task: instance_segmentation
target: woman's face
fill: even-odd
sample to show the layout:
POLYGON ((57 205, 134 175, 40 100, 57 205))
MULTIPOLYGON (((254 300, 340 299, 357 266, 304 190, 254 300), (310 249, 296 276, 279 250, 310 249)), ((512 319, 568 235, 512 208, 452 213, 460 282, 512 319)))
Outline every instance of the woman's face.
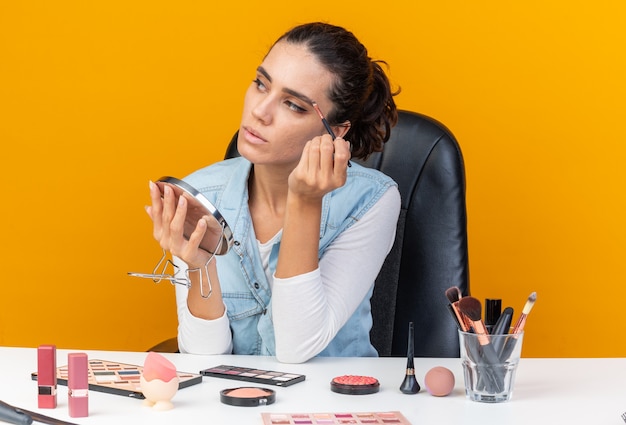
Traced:
POLYGON ((334 76, 319 63, 305 46, 291 44, 283 41, 276 44, 267 55, 257 70, 255 79, 246 92, 240 130, 238 138, 238 151, 254 164, 295 166, 299 160, 304 146, 307 141, 326 132, 321 120, 311 105, 310 101, 316 101, 323 114, 328 114, 333 106, 327 95, 334 76))

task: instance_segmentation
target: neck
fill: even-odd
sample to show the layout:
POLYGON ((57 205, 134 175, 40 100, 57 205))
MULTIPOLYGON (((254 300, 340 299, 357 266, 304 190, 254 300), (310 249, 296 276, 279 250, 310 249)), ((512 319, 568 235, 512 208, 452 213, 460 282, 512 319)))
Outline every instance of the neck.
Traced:
POLYGON ((262 205, 275 212, 284 210, 288 189, 288 177, 292 170, 284 170, 273 167, 254 165, 248 182, 249 198, 249 204, 258 206, 262 205))

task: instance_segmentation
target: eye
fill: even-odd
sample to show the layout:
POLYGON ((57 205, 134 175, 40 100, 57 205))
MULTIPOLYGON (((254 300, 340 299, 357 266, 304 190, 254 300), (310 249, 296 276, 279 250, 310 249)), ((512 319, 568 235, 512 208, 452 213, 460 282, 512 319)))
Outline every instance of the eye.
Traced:
POLYGON ((287 100, 285 103, 288 108, 295 112, 301 113, 306 112, 306 109, 300 106, 293 102, 287 100))
POLYGON ((267 90, 267 89, 264 83, 258 78, 257 77, 254 81, 253 79, 253 83, 257 88, 258 90, 262 92, 266 92, 267 90))

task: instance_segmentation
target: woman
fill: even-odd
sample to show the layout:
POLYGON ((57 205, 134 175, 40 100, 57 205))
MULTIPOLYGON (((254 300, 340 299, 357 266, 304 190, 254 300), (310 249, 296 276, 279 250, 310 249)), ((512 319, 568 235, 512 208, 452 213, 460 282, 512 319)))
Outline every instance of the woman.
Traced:
POLYGON ((155 184, 150 185, 152 205, 146 209, 153 221, 154 238, 190 271, 191 288, 176 285, 179 326, 178 340, 181 352, 208 354, 224 353, 274 355, 282 362, 303 362, 317 355, 338 356, 377 356, 368 336, 371 325, 370 299, 375 278, 393 243, 401 199, 395 183, 382 173, 349 163, 349 157, 364 158, 375 151, 380 151, 398 117, 388 79, 377 61, 371 61, 364 46, 351 33, 342 28, 322 23, 309 23, 294 28, 279 38, 266 55, 246 93, 237 143, 241 158, 226 160, 200 170, 183 179, 207 197, 218 208, 233 231, 235 245, 227 255, 211 258, 211 254, 198 246, 206 231, 218 242, 221 230, 201 219, 188 241, 182 235, 187 203, 182 196, 177 204, 170 187, 161 194, 155 184), (328 133, 312 103, 327 115, 335 139, 328 133), (200 279, 213 285, 211 296, 200 293, 200 279))

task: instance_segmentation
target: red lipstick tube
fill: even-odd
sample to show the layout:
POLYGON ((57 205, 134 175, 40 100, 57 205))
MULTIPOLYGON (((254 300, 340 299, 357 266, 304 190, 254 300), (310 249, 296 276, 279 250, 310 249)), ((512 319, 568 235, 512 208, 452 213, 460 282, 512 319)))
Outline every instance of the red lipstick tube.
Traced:
POLYGON ((37 352, 38 368, 37 380, 38 382, 38 408, 56 408, 57 404, 57 398, 56 394, 57 390, 56 359, 56 345, 40 345, 37 352))
POLYGON ((68 356, 68 404, 70 417, 88 417, 88 359, 86 353, 70 353, 68 356))

